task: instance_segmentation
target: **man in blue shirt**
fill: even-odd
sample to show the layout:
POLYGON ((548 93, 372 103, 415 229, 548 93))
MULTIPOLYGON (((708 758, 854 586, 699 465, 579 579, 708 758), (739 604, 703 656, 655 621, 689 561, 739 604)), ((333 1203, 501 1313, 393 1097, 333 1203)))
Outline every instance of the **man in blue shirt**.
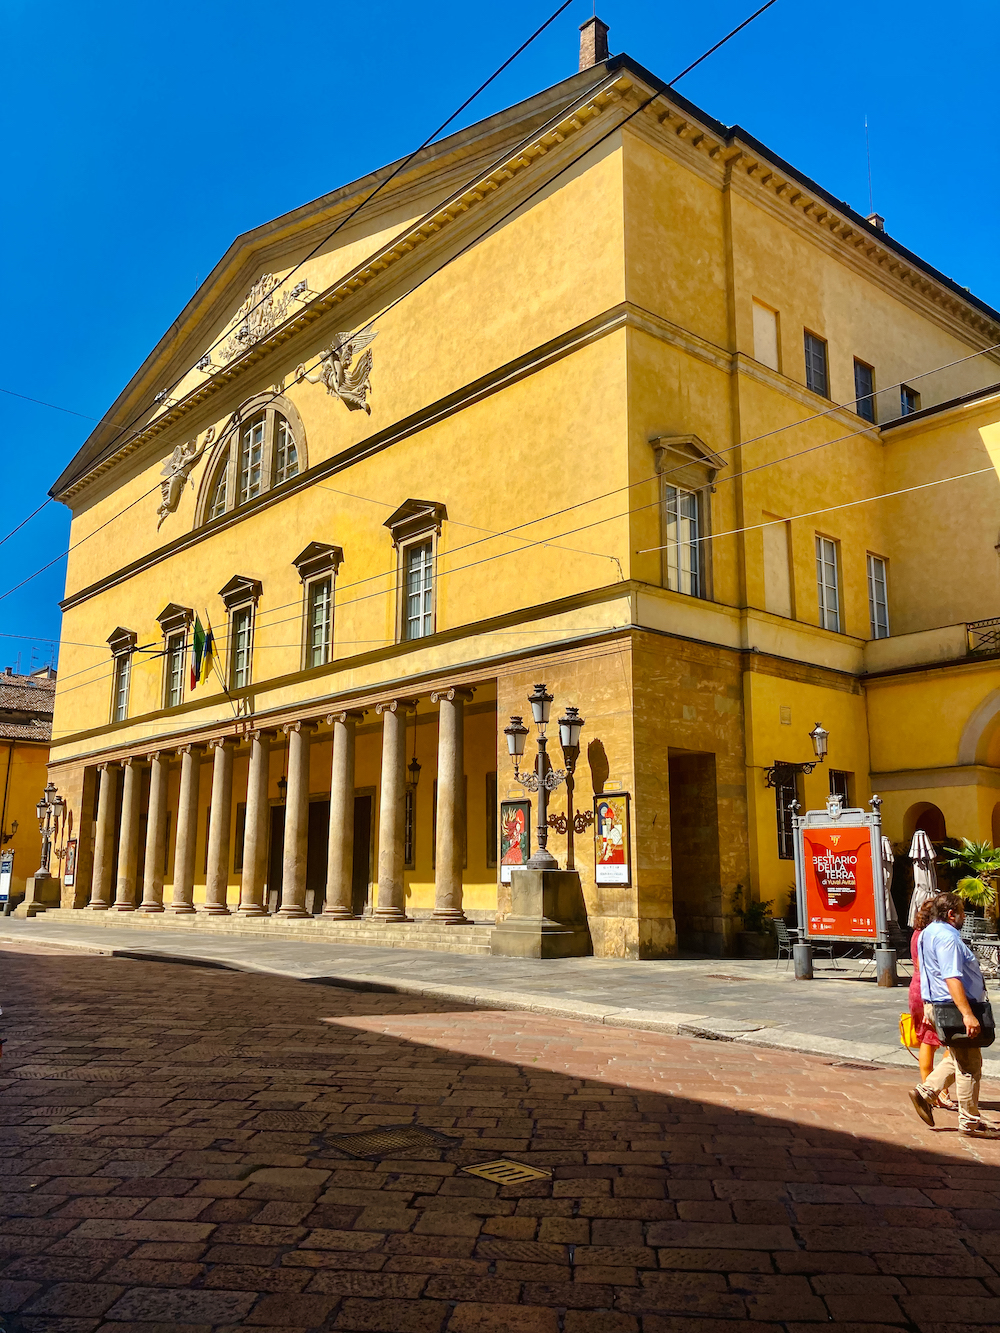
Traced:
MULTIPOLYGON (((935 1005, 954 1004, 962 1017, 968 1039, 977 1038, 982 1026, 974 1008, 982 1005, 986 998, 985 984, 977 957, 961 937, 960 931, 965 919, 964 904, 955 893, 943 893, 932 901, 932 921, 919 935, 918 952, 925 1022, 935 1025, 935 1005)), ((926 1081, 912 1090, 909 1095, 917 1114, 929 1125, 934 1125, 932 1108, 939 1094, 954 1081, 960 1114, 959 1131, 964 1135, 982 1138, 1000 1137, 998 1129, 979 1115, 978 1101, 982 1070, 982 1050, 963 1041, 948 1047, 948 1053, 926 1081)))

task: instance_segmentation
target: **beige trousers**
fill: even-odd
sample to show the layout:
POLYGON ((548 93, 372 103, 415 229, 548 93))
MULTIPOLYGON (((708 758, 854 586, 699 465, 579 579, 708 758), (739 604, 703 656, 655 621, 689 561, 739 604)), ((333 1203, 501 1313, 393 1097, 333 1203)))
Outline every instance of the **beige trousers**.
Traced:
MULTIPOLYGON (((943 1091, 954 1081, 961 1122, 979 1119, 978 1099, 982 1074, 982 1052, 980 1048, 961 1045, 945 1048, 946 1054, 922 1086, 924 1090, 937 1094, 943 1091)), ((934 1005, 925 1003, 924 1008, 925 1021, 934 1025, 934 1005)))

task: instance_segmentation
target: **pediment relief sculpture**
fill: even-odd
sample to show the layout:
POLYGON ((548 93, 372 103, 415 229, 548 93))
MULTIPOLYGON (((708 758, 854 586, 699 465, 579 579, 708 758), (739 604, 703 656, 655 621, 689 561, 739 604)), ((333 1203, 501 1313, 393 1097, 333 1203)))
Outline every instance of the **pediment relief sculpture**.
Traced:
POLYGON ((328 349, 322 355, 316 373, 307 373, 304 364, 297 368, 296 377, 314 383, 324 383, 330 395, 337 396, 351 410, 364 410, 370 415, 371 411, 367 398, 371 391, 370 378, 373 365, 373 354, 370 346, 378 331, 353 334, 349 332, 338 333, 328 349), (354 357, 360 353, 358 361, 354 364, 354 357))
POLYGON ((185 486, 190 477, 190 473, 201 458, 210 440, 210 436, 199 446, 197 439, 175 447, 170 457, 161 470, 161 475, 164 479, 160 484, 161 499, 157 511, 158 518, 157 531, 161 526, 167 515, 176 511, 185 486))
POLYGON ((240 354, 268 333, 286 318, 294 301, 302 295, 303 285, 291 290, 280 290, 283 279, 266 272, 255 282, 236 314, 232 331, 218 349, 218 355, 223 362, 228 362, 240 354))

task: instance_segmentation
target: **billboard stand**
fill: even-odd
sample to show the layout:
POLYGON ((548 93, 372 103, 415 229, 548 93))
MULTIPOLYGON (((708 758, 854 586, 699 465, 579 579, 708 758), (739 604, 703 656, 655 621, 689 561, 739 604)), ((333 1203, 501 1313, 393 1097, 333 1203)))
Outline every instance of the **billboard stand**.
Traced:
POLYGON ((880 797, 871 798, 871 813, 859 808, 844 808, 841 797, 831 794, 824 809, 799 814, 793 809, 796 891, 800 943, 793 948, 796 980, 812 980, 812 942, 869 943, 874 949, 878 986, 897 986, 896 954, 889 944, 881 849, 880 797))

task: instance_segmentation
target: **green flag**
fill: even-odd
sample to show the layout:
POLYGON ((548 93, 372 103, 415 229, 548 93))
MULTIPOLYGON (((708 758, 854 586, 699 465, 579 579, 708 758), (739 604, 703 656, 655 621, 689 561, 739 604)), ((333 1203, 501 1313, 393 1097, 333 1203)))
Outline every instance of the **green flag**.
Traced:
POLYGON ((190 687, 193 692, 201 678, 203 657, 206 643, 206 636, 200 618, 196 615, 192 639, 192 658, 190 676, 190 687))

